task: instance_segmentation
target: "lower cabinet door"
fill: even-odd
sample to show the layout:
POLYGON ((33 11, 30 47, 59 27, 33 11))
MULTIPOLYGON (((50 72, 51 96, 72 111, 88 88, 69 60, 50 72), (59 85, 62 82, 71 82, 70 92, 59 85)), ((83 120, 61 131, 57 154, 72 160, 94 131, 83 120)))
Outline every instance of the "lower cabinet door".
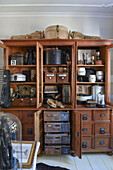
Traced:
POLYGON ((81 149, 82 137, 81 133, 82 127, 82 123, 81 125, 82 119, 81 113, 77 111, 73 111, 72 114, 72 148, 77 156, 80 158, 81 158, 81 153, 82 147, 81 149))

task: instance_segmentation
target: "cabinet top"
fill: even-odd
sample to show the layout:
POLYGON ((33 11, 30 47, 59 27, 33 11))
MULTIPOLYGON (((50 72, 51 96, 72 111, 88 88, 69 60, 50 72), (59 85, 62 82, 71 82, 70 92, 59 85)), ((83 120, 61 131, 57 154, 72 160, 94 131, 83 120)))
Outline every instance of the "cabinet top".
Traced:
POLYGON ((60 42, 59 46, 60 45, 64 45, 63 43, 65 42, 65 45, 72 45, 70 44, 76 43, 78 47, 79 46, 99 46, 110 45, 113 40, 113 39, 97 39, 99 40, 95 39, 1 39, 1 40, 5 45, 10 46, 16 46, 20 45, 20 46, 24 45, 28 46, 26 45, 31 45, 35 46, 37 43, 37 42, 43 45, 54 45, 52 44, 54 41, 54 44, 60 42))

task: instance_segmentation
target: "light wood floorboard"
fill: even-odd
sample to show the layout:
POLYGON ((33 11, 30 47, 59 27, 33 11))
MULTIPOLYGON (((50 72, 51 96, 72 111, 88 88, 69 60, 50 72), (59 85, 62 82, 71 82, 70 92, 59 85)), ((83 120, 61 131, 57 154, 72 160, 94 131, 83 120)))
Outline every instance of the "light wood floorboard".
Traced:
POLYGON ((71 170, 113 170, 113 156, 108 156, 108 155, 104 153, 100 154, 97 154, 93 153, 94 154, 82 154, 82 159, 80 159, 77 157, 73 157, 70 155, 52 156, 54 155, 43 155, 39 157, 38 156, 37 163, 42 162, 49 165, 56 166, 64 167, 71 170))

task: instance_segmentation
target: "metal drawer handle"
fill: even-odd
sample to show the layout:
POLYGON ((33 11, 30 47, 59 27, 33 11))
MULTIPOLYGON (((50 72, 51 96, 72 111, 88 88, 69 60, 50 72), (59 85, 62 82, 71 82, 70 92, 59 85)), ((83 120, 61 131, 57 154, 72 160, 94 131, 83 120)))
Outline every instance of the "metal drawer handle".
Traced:
POLYGON ((88 129, 87 128, 83 128, 82 131, 87 131, 88 129))
POLYGON ((102 145, 106 143, 104 141, 100 141, 101 146, 102 145))
POLYGON ((61 125, 56 125, 54 126, 59 127, 61 125))
POLYGON ((55 148, 56 150, 60 150, 60 148, 55 148))
POLYGON ((83 117, 83 120, 87 120, 87 117, 83 117))
POLYGON ((52 125, 48 125, 48 127, 52 127, 52 125))
POLYGON ((87 114, 83 114, 83 117, 87 117, 87 114))
POLYGON ((33 117, 33 115, 31 114, 27 114, 27 117, 33 117))
POLYGON ((32 133, 32 128, 28 128, 27 130, 27 134, 31 135, 33 132, 32 133))
POLYGON ((105 131, 105 128, 100 128, 100 131, 105 131))
POLYGON ((104 114, 100 114, 100 117, 104 117, 106 115, 104 114))
POLYGON ((60 139, 60 137, 55 137, 56 139, 60 139))

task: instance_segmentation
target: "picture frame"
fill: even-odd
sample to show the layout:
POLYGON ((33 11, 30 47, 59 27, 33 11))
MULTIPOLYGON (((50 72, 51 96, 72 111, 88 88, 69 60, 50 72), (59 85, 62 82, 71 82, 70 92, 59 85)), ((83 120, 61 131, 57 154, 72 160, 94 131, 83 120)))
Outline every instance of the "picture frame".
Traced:
MULTIPOLYGON (((34 155, 35 154, 36 142, 32 141, 22 141, 22 168, 31 168, 32 166, 34 155)), ((13 147, 14 152, 15 151, 14 155, 20 162, 20 157, 15 153, 19 153, 19 150, 18 149, 20 145, 20 142, 13 141, 12 143, 13 147)))

